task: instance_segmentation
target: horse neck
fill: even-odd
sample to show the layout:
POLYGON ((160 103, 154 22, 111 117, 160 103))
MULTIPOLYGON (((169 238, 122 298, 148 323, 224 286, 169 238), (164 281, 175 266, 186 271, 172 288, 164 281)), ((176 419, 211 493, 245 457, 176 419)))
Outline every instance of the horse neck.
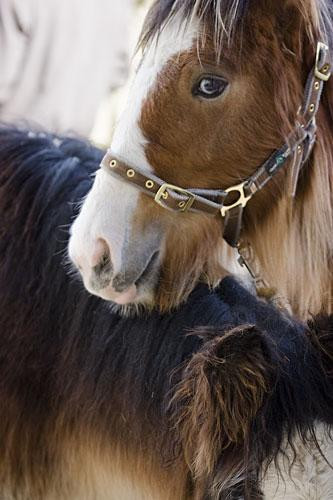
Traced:
POLYGON ((254 221, 248 239, 252 246, 263 275, 270 285, 276 287, 279 293, 289 301, 295 313, 304 319, 310 315, 322 312, 331 313, 333 309, 333 284, 331 268, 333 249, 333 211, 332 188, 333 174, 332 170, 333 162, 332 146, 333 142, 332 133, 325 126, 322 135, 319 131, 316 148, 311 161, 305 167, 296 198, 292 199, 286 192, 274 208, 268 207, 269 215, 264 222, 254 221))

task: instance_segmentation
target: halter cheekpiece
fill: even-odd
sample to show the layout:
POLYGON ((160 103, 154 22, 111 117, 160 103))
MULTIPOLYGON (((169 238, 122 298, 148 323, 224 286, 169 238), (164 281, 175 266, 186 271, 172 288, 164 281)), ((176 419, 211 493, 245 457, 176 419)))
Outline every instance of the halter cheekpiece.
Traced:
POLYGON ((324 85, 329 79, 331 75, 331 65, 328 45, 318 41, 315 65, 307 79, 303 104, 298 113, 295 128, 282 147, 274 151, 271 155, 252 175, 242 182, 229 188, 213 190, 205 189, 187 189, 168 183, 154 175, 129 166, 117 158, 109 151, 102 160, 101 168, 113 176, 120 177, 152 197, 158 205, 170 210, 183 213, 188 212, 204 213, 213 216, 220 215, 225 219, 223 236, 227 243, 233 247, 238 248, 241 256, 241 264, 246 266, 257 282, 259 278, 250 263, 251 258, 247 248, 242 247, 240 239, 244 209, 251 198, 267 184, 286 164, 287 160, 291 159, 291 194, 295 196, 300 170, 309 158, 316 139, 316 115, 319 107, 324 85))

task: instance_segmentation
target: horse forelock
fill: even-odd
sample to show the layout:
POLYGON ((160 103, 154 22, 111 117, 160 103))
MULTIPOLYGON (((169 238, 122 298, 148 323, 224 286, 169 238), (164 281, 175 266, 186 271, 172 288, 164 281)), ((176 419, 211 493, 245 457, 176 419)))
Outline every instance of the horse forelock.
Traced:
POLYGON ((138 46, 144 48, 157 35, 162 32, 164 28, 176 15, 181 17, 185 23, 190 23, 194 17, 199 17, 203 26, 208 25, 214 32, 217 43, 216 49, 221 50, 223 42, 231 42, 234 35, 242 31, 247 13, 254 10, 261 3, 268 14, 278 8, 294 7, 300 12, 306 21, 309 34, 315 35, 313 28, 326 33, 328 39, 333 39, 330 27, 333 7, 329 0, 293 0, 280 6, 274 1, 252 3, 247 0, 156 0, 150 10, 143 27, 138 46))
MULTIPOLYGON (((194 18, 198 18, 203 28, 207 25, 214 26, 214 37, 216 44, 216 48, 219 52, 222 48, 222 44, 226 39, 229 43, 236 32, 242 29, 242 21, 248 8, 249 0, 165 0, 157 0, 153 5, 150 10, 143 28, 139 42, 139 47, 145 48, 150 41, 161 33, 166 25, 173 20, 175 16, 179 16, 185 24, 190 24, 194 18)), ((203 29, 201 34, 204 38, 205 33, 205 29, 203 29)))

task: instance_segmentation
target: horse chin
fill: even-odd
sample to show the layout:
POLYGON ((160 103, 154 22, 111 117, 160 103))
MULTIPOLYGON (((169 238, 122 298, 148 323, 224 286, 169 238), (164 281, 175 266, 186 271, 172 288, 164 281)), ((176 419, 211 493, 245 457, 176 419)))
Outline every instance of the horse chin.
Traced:
POLYGON ((120 293, 116 293, 111 287, 106 288, 101 290, 98 294, 100 297, 107 301, 111 301, 119 305, 127 305, 135 302, 137 298, 139 293, 138 289, 135 284, 134 284, 124 291, 120 293))
POLYGON ((114 313, 120 314, 122 316, 136 316, 141 314, 145 311, 152 311, 156 307, 155 298, 155 289, 146 287, 140 287, 135 298, 132 302, 124 303, 120 303, 113 300, 107 300, 110 310, 114 313))
POLYGON ((92 289, 86 284, 84 285, 89 293, 98 297, 107 302, 112 311, 125 316, 137 314, 146 310, 152 310, 156 305, 156 290, 159 277, 159 273, 157 269, 156 271, 148 276, 144 279, 140 279, 123 292, 118 293, 110 286, 97 291, 92 289))

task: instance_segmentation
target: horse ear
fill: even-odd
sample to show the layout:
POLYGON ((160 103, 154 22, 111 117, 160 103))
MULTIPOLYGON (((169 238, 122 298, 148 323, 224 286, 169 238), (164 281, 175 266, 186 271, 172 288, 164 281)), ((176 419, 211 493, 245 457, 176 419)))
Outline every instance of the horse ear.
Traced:
POLYGON ((252 422, 263 402, 264 397, 270 386, 271 374, 263 334, 252 325, 234 329, 222 335, 209 329, 203 329, 196 331, 204 340, 202 348, 186 365, 172 403, 176 425, 179 430, 186 460, 195 477, 200 479, 212 475, 217 463, 222 464, 222 470, 219 465, 219 484, 223 483, 226 488, 233 477, 240 477, 244 466, 244 453, 240 452, 236 454, 234 450, 241 450, 249 434, 252 422), (221 479, 224 460, 220 460, 224 454, 229 457, 223 480, 221 479), (230 467, 230 456, 234 456, 236 462, 230 467))

